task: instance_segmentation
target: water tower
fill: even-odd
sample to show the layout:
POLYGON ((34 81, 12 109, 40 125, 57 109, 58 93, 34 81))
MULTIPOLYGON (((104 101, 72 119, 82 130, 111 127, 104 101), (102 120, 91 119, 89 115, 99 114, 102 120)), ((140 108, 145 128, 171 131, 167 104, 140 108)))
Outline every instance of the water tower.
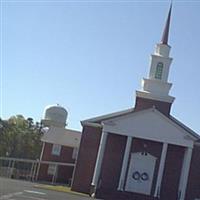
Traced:
POLYGON ((42 120, 42 124, 46 127, 54 126, 55 127, 63 127, 63 129, 66 125, 66 122, 68 114, 67 110, 63 107, 58 104, 54 105, 50 105, 46 107, 44 111, 44 115, 42 120))

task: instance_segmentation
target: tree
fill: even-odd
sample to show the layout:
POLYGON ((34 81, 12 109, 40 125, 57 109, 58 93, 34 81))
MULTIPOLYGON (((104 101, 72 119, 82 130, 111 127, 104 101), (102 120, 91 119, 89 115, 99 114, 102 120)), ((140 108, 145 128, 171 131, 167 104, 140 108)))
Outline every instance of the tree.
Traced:
POLYGON ((18 158, 22 158, 35 159, 39 158, 42 144, 41 139, 42 134, 41 129, 40 123, 34 123, 33 119, 31 118, 26 119, 21 115, 11 116, 8 120, 0 120, 1 127, 0 130, 0 156, 6 156, 18 158))

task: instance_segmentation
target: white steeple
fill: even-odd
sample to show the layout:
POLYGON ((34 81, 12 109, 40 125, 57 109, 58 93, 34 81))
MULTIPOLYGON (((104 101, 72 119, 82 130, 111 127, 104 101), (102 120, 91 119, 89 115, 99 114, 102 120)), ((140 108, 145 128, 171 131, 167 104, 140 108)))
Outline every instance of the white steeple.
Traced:
POLYGON ((140 91, 136 91, 136 96, 139 97, 149 99, 171 103, 173 102, 175 98, 171 96, 169 96, 169 92, 172 85, 172 83, 168 83, 168 78, 170 66, 172 61, 172 57, 169 57, 171 47, 168 44, 168 40, 170 21, 172 5, 171 4, 170 8, 165 26, 162 38, 160 43, 156 45, 155 49, 154 54, 151 55, 150 69, 149 73, 148 78, 143 78, 142 81, 142 85, 141 83, 142 88, 140 91))

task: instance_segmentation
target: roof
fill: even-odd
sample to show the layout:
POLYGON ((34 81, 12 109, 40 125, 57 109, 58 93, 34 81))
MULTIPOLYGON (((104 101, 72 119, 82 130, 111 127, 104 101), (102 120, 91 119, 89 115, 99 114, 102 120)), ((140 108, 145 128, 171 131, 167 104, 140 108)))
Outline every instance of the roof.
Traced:
POLYGON ((116 118, 118 117, 127 115, 133 113, 140 112, 144 112, 145 110, 154 109, 162 115, 170 120, 181 128, 185 130, 187 132, 193 137, 197 140, 200 140, 200 135, 195 132, 191 129, 182 123, 177 119, 171 115, 167 116, 162 113, 154 107, 152 108, 150 108, 138 111, 134 111, 136 110, 133 108, 128 109, 117 112, 112 113, 100 116, 93 118, 88 119, 83 121, 81 121, 81 123, 83 126, 86 125, 93 126, 97 125, 101 125, 102 122, 107 120, 116 118))
POLYGON ((191 129, 185 125, 184 124, 174 117, 170 115, 169 118, 174 122, 185 130, 198 139, 200 139, 200 135, 195 132, 191 129))
POLYGON ((49 131, 45 132, 41 140, 44 142, 55 144, 63 145, 64 146, 75 147, 79 147, 79 145, 81 137, 81 133, 78 131, 73 130, 69 129, 67 129, 59 127, 52 127, 52 126, 47 130, 49 131))
POLYGON ((121 111, 115 112, 108 114, 102 115, 97 117, 91 118, 81 121, 82 126, 83 125, 88 122, 95 123, 101 123, 101 121, 117 117, 128 114, 134 112, 134 108, 130 108, 130 109, 123 110, 121 111))

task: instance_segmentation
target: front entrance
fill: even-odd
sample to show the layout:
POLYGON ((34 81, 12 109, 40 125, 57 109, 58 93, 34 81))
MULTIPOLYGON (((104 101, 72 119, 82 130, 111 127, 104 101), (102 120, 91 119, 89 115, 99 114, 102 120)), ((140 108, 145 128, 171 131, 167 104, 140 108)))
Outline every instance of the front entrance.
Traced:
POLYGON ((131 156, 127 178, 125 189, 126 191, 130 192, 134 192, 143 194, 150 195, 151 191, 153 178, 156 161, 156 157, 153 156, 147 153, 137 152, 139 153, 132 153, 131 156))

